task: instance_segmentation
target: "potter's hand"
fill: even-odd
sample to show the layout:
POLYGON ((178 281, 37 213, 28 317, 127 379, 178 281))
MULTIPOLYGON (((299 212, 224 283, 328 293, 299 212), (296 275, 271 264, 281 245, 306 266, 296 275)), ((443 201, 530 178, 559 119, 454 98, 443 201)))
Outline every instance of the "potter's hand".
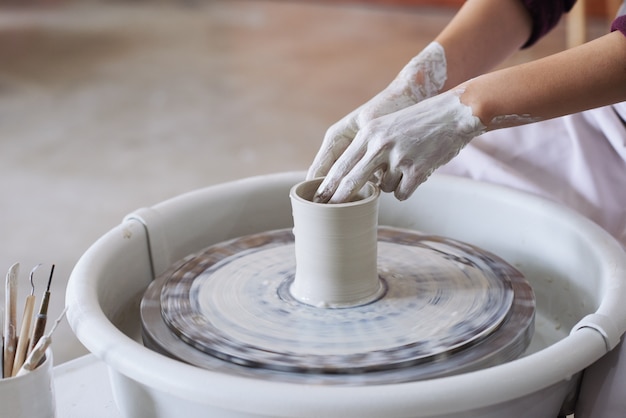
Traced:
POLYGON ((413 105, 438 93, 445 83, 447 75, 445 52, 440 43, 432 42, 406 65, 388 87, 369 101, 352 112, 328 129, 321 146, 307 174, 307 179, 326 175, 333 164, 352 142, 358 131, 370 121, 376 118, 413 105))
POLYGON ((433 170, 452 159, 470 140, 484 132, 485 128, 478 117, 474 116, 471 108, 460 101, 461 89, 446 92, 396 112, 374 119, 361 128, 352 142, 334 164, 321 184, 315 197, 316 202, 344 203, 376 174, 379 178, 381 190, 387 192, 394 191, 397 198, 401 200, 408 198, 421 183, 426 180, 433 170))

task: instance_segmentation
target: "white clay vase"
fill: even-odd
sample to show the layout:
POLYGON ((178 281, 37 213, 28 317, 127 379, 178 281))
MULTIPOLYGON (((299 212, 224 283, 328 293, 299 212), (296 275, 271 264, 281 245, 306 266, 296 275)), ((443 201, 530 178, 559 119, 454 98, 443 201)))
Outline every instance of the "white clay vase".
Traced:
POLYGON ((291 295, 301 302, 318 307, 338 308, 362 305, 377 299, 384 290, 377 271, 377 237, 379 188, 372 183, 367 183, 352 201, 338 204, 320 203, 313 202, 313 196, 322 180, 320 178, 299 183, 291 188, 290 195, 294 225, 296 270, 294 281, 291 287, 291 295))

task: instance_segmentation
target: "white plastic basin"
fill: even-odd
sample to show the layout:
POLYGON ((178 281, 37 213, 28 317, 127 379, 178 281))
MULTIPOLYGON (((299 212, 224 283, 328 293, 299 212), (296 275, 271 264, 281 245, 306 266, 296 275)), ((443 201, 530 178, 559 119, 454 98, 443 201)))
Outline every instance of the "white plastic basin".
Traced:
POLYGON ((194 367, 153 352, 140 343, 139 301, 151 280, 178 259, 214 243, 248 234, 292 226, 289 188, 304 178, 304 173, 284 173, 239 180, 188 193, 135 212, 92 245, 75 266, 67 288, 68 321, 81 342, 108 365, 116 404, 124 417, 314 417, 387 417, 514 417, 554 418, 576 384, 579 373, 615 346, 626 327, 626 306, 618 296, 626 292, 626 256, 617 242, 599 227, 572 211, 545 200, 527 194, 466 179, 434 175, 408 201, 398 202, 390 195, 381 196, 379 224, 415 229, 468 242, 501 256, 525 274, 537 294, 536 330, 528 352, 520 359, 486 369, 453 376, 409 383, 352 387, 320 386, 273 382, 226 375, 194 367))

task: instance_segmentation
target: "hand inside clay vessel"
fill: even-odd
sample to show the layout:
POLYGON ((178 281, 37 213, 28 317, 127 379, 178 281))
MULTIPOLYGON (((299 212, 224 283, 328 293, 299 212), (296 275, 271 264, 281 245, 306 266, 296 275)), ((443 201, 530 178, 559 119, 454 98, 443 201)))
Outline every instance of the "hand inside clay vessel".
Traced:
POLYGON ((333 125, 327 132, 321 147, 308 173, 307 180, 326 175, 339 156, 345 151, 355 138, 358 132, 362 129, 371 121, 379 117, 395 112, 413 105, 440 92, 446 80, 446 63, 444 50, 438 42, 432 42, 406 65, 392 82, 380 93, 333 125))
POLYGON ((380 173, 378 180, 382 192, 395 192, 395 196, 400 200, 406 199, 436 168, 452 159, 470 140, 484 132, 485 128, 479 119, 473 115, 472 109, 459 101, 460 91, 453 90, 439 95, 393 113, 372 120, 359 131, 352 142, 337 160, 328 173, 317 192, 315 202, 339 203, 347 201, 364 186, 366 182, 380 173))

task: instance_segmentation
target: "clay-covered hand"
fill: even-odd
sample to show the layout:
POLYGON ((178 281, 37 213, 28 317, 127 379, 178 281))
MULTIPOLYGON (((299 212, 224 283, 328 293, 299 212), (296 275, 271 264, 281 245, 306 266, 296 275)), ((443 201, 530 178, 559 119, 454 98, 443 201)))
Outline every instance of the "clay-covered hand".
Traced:
POLYGON ((387 192, 393 192, 398 199, 403 200, 409 197, 414 191, 435 169, 449 161, 472 139, 485 131, 485 127, 469 106, 462 103, 460 97, 462 90, 456 88, 396 112, 374 119, 361 128, 354 139, 333 165, 320 186, 315 197, 316 202, 342 203, 349 200, 353 194, 359 191, 365 183, 376 175, 379 179, 381 190, 387 192))
POLYGON ((307 174, 307 180, 326 175, 333 164, 353 140, 359 130, 370 121, 376 118, 413 105, 440 92, 447 78, 447 73, 445 53, 443 47, 438 42, 432 42, 406 65, 392 82, 383 91, 330 127, 327 131, 321 146, 307 174))

